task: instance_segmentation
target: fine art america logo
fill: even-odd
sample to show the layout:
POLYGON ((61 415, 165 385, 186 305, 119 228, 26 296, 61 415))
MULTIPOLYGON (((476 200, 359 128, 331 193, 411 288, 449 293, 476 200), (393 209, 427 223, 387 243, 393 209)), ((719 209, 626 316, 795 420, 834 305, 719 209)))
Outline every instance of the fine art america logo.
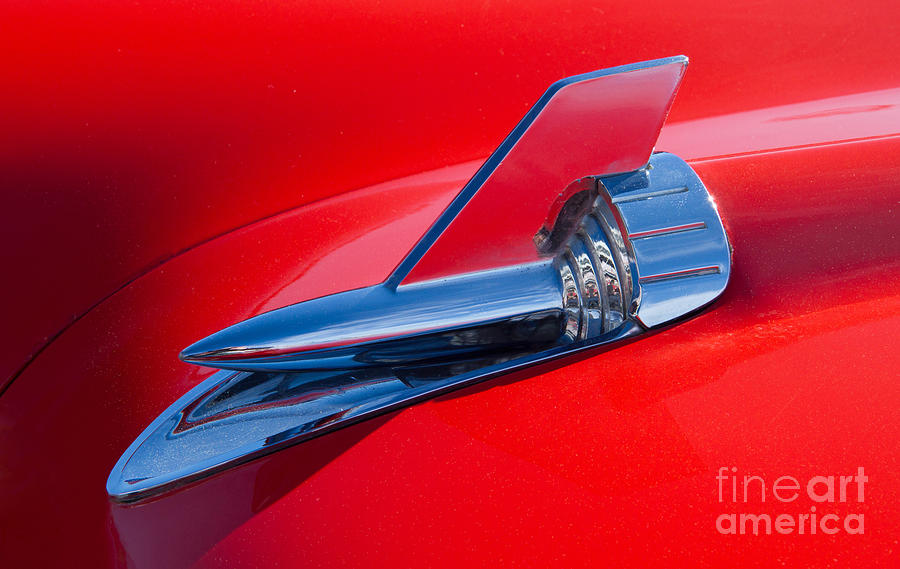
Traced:
POLYGON ((806 535, 847 533, 859 535, 865 533, 864 513, 844 513, 845 508, 865 503, 865 486, 868 480, 863 467, 858 467, 854 475, 816 475, 807 479, 784 475, 770 481, 760 476, 739 474, 736 467, 720 467, 716 476, 719 503, 728 505, 729 512, 737 509, 737 513, 722 513, 716 519, 716 528, 721 534, 754 535, 791 534, 806 535), (787 504, 794 510, 799 506, 804 509, 803 513, 778 512, 778 507, 787 504), (840 515, 835 512, 838 504, 843 504, 840 515))

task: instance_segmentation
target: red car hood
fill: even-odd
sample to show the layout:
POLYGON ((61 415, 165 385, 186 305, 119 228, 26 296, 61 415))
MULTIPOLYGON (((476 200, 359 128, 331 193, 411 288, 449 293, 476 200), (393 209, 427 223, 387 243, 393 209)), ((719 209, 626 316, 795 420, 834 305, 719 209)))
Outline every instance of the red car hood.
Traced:
POLYGON ((765 2, 744 6, 704 1, 685 6, 661 1, 599 8, 550 2, 519 7, 443 3, 440 7, 258 2, 208 7, 191 2, 46 7, 32 3, 4 6, 2 144, 4 315, 0 408, 0 565, 26 566, 212 567, 382 565, 481 566, 500 560, 516 565, 611 566, 886 566, 895 555, 900 505, 897 328, 900 241, 896 240, 900 143, 898 37, 893 3, 832 5, 765 2), (698 316, 630 343, 487 382, 296 445, 152 500, 128 506, 110 502, 103 483, 121 453, 171 402, 211 373, 177 360, 177 351, 208 333, 265 310, 382 280, 547 85, 569 74, 683 52, 693 61, 657 147, 688 159, 715 198, 734 250, 732 279, 720 300, 698 316), (766 478, 854 475, 863 466, 870 477, 865 501, 819 504, 819 514, 866 515, 866 535, 721 535, 716 517, 733 512, 808 515, 813 502, 717 501, 717 474, 723 469, 766 478))

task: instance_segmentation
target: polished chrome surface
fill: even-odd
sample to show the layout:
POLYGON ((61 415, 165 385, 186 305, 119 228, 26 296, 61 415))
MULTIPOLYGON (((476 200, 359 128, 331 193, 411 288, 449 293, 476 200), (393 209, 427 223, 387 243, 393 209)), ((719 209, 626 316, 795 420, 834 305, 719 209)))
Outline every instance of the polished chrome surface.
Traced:
POLYGON ((407 364, 433 357, 422 345, 440 345, 442 357, 500 348, 514 333, 498 334, 504 323, 525 321, 537 314, 553 315, 562 327, 570 308, 565 304, 564 287, 559 271, 549 261, 399 287, 395 290, 381 285, 336 294, 269 312, 227 328, 185 349, 181 357, 187 362, 229 369, 252 371, 300 371, 314 369, 352 369, 390 364, 407 364), (466 330, 468 341, 462 342, 454 336, 460 330, 466 330))
MULTIPOLYGON (((714 300, 726 286, 730 269, 730 248, 714 204, 701 181, 682 159, 660 152, 639 170, 614 176, 581 176, 562 188, 547 188, 556 195, 543 218, 525 239, 538 260, 511 265, 498 258, 498 268, 409 283, 393 277, 381 285, 343 292, 271 311, 222 330, 186 348, 180 355, 184 361, 223 369, 187 393, 156 419, 124 453, 106 481, 109 494, 118 501, 134 501, 360 420, 494 376, 635 335, 687 315, 714 300)), ((401 266, 411 269, 424 252, 415 249, 401 266)))

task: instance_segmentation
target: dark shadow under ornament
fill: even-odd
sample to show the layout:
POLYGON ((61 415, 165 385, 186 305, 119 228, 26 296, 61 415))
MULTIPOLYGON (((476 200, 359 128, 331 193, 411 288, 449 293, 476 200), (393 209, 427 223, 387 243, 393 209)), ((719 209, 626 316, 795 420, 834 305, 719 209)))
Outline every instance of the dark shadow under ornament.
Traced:
POLYGON ((685 162, 670 153, 650 154, 688 61, 683 56, 575 76, 553 85, 473 178, 384 284, 315 299, 262 314, 213 334, 182 351, 183 361, 224 369, 194 388, 156 419, 119 459, 107 482, 108 494, 118 501, 135 501, 320 434, 493 376, 634 335, 692 313, 718 297, 728 283, 731 251, 717 210, 702 182, 685 162), (439 263, 443 250, 472 252, 454 267, 439 263), (485 225, 484 211, 504 204, 508 219, 485 225))

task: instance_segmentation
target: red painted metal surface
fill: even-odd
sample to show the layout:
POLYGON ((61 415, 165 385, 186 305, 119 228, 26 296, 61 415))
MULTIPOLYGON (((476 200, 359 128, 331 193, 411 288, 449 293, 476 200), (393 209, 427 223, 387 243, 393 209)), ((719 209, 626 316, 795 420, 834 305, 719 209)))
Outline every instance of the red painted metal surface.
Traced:
POLYGON ((524 15, 509 7, 344 6, 258 2, 210 7, 192 3, 53 5, 11 2, 4 6, 0 143, 5 313, 0 376, 9 377, 51 336, 81 315, 24 370, 0 398, 0 566, 179 567, 469 565, 588 566, 896 566, 900 513, 900 388, 895 342, 900 304, 897 226, 900 138, 892 120, 900 77, 894 3, 768 3, 745 5, 656 2, 595 7, 534 3, 524 15), (687 322, 609 351, 502 378, 293 447, 138 507, 112 506, 105 495, 104 480, 117 457, 151 420, 208 372, 177 361, 177 350, 211 331, 264 310, 383 279, 479 164, 470 160, 486 155, 550 82, 577 72, 671 54, 688 53, 693 62, 658 146, 690 159, 719 205, 735 251, 732 283, 715 306, 687 322), (716 475, 721 466, 767 477, 853 474, 862 465, 870 478, 864 503, 819 505, 819 512, 864 513, 866 534, 726 536, 716 532, 715 517, 726 511, 807 513, 811 501, 739 505, 718 503, 716 475), (418 177, 339 196, 206 242, 213 236, 302 203, 428 169, 418 177))

